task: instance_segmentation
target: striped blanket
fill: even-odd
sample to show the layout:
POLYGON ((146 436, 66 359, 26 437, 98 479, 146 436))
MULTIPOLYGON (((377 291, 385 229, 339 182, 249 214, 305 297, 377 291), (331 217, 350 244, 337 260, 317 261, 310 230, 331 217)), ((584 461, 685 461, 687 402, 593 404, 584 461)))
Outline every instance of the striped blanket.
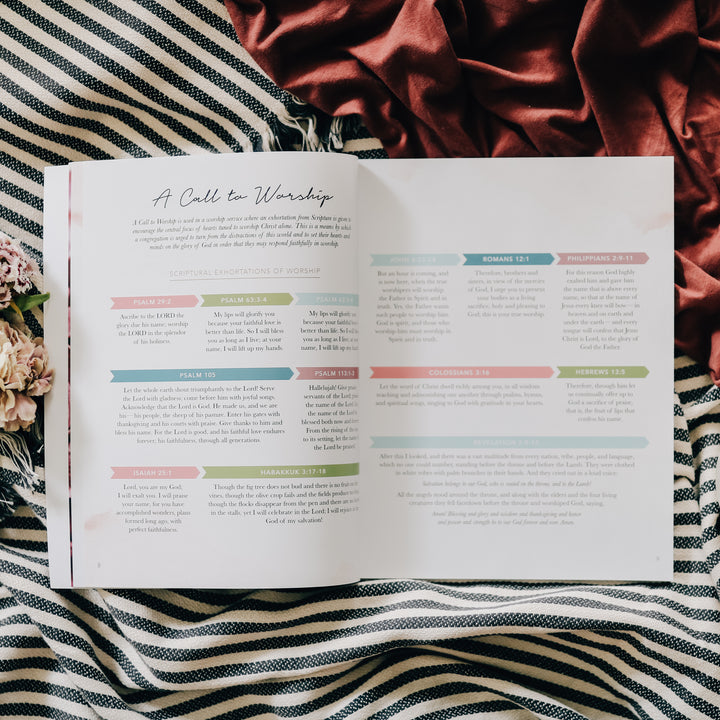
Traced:
MULTIPOLYGON (((41 437, 0 436, 0 481, 9 507, 0 525, 0 717, 76 718, 426 718, 481 717, 519 720, 523 718, 720 718, 720 555, 717 463, 720 452, 720 392, 700 365, 681 355, 676 360, 675 427, 675 576, 671 584, 448 583, 411 580, 369 581, 343 587, 289 591, 102 590, 56 591, 49 589, 41 437)), ((382 148, 358 123, 323 117, 271 83, 241 48, 220 0, 112 1, 14 0, 0 5, 0 229, 21 241, 41 261, 43 167, 88 158, 303 148, 382 156, 382 148)))

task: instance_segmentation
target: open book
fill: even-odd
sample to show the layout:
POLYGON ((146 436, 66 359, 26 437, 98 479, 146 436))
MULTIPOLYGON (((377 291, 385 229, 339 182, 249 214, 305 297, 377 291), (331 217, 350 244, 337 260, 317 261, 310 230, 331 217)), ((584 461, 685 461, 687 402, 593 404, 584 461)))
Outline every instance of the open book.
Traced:
POLYGON ((664 580, 672 578, 673 362, 673 171, 671 158, 477 159, 370 160, 324 153, 263 153, 87 162, 47 169, 45 215, 46 334, 59 374, 46 411, 48 522, 53 587, 291 587, 336 584, 372 577, 475 579, 664 580), (70 371, 64 362, 70 287, 70 371), (68 425, 72 436, 71 468, 68 464, 68 425))

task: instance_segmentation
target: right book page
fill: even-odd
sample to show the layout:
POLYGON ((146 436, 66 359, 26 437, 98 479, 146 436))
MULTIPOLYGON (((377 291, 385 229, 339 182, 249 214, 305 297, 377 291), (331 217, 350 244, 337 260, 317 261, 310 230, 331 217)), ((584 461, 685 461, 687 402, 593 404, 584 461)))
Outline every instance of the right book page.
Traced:
POLYGON ((367 576, 451 579, 670 580, 672 576, 673 398, 673 159, 657 158, 451 159, 362 161, 359 173, 362 447, 367 576))

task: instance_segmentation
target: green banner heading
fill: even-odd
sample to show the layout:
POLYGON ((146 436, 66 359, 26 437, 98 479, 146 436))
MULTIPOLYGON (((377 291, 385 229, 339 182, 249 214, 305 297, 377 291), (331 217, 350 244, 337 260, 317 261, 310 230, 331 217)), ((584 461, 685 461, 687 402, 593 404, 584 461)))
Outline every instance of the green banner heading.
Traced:
POLYGON ((359 474, 359 463, 350 463, 315 465, 283 465, 243 466, 204 466, 205 479, 249 479, 298 478, 307 479, 314 478, 352 476, 359 474))
POLYGON ((626 378, 633 379, 644 378, 648 375, 649 371, 646 367, 642 366, 558 366, 559 371, 558 378, 573 379, 614 379, 614 380, 626 378))
POLYGON ((203 300, 202 307, 266 306, 290 305, 293 300, 293 296, 289 293, 247 293, 243 294, 218 294, 202 295, 203 300))

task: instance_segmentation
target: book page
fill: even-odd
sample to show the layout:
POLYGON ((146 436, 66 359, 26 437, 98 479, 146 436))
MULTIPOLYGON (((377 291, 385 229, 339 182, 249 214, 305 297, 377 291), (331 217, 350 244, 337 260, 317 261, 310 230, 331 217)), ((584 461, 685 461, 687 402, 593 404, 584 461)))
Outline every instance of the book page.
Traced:
POLYGON ((69 390, 68 341, 69 286, 68 279, 68 245, 69 239, 68 170, 67 166, 46 167, 45 174, 43 214, 44 223, 43 266, 44 290, 50 294, 50 299, 44 303, 44 337, 55 372, 53 390, 44 397, 44 423, 46 494, 46 513, 50 582, 52 587, 71 587, 71 539, 69 496, 69 413, 68 394, 69 390))
POLYGON ((362 458, 368 542, 365 574, 375 577, 602 580, 667 580, 672 577, 673 325, 673 179, 671 158, 558 158, 553 159, 365 161, 359 175, 363 317, 361 327, 362 458))
POLYGON ((71 321, 72 585, 111 587, 285 587, 345 582, 358 578, 352 551, 356 547, 359 500, 357 439, 358 299, 354 221, 356 162, 353 158, 320 154, 276 153, 80 163, 70 167, 71 321))

